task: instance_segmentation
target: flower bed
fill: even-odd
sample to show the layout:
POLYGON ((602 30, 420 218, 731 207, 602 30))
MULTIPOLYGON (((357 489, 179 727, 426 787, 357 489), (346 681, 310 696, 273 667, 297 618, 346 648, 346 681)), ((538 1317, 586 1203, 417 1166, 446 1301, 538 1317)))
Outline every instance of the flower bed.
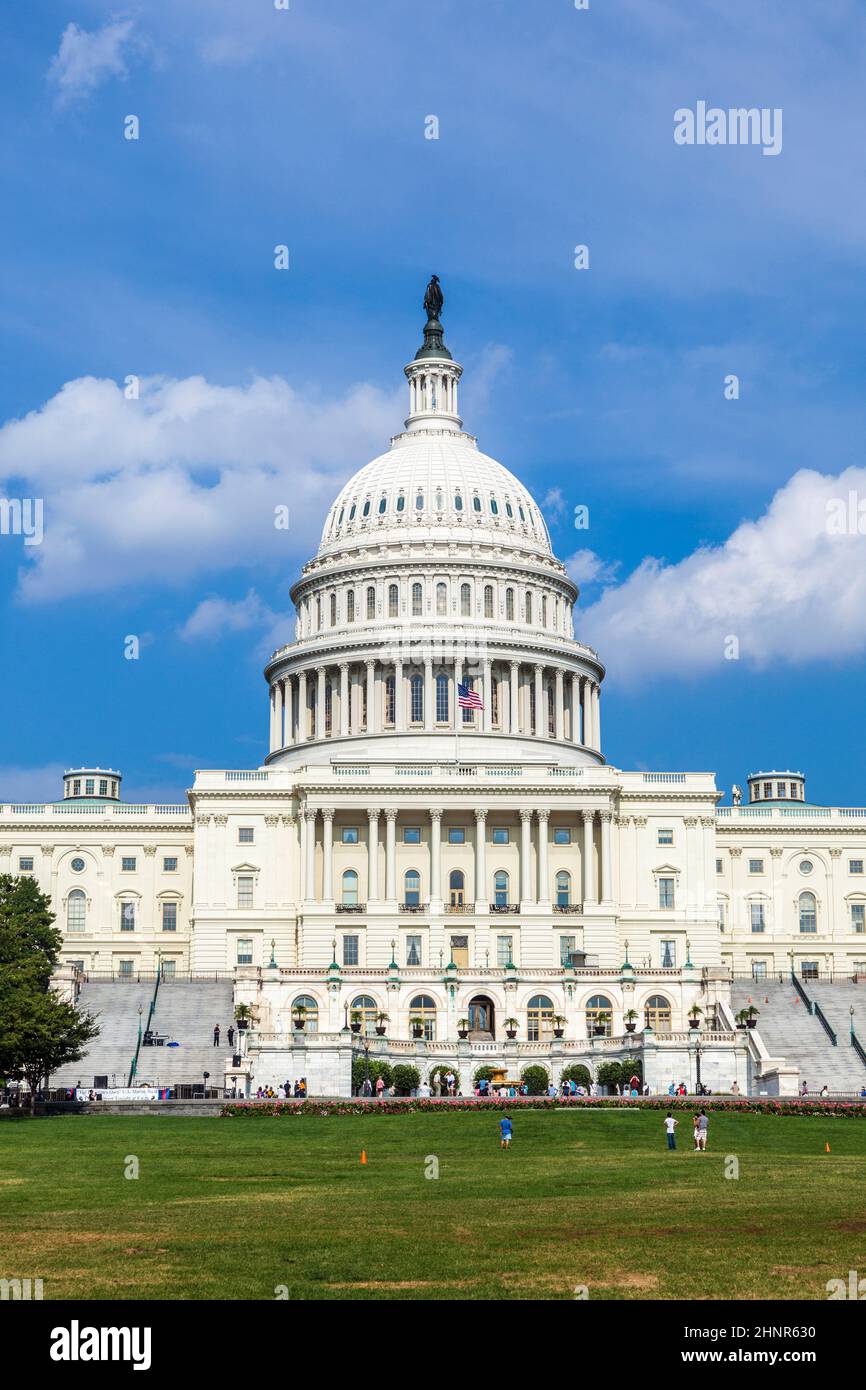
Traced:
POLYGON ((566 1108, 624 1108, 633 1107, 666 1111, 728 1111, 774 1115, 831 1116, 866 1119, 866 1102, 857 1100, 851 1102, 747 1097, 692 1097, 682 1098, 652 1097, 633 1099, 612 1096, 587 1098, 518 1097, 511 1099, 464 1097, 455 1099, 439 1098, 333 1099, 286 1101, 233 1101, 222 1106, 222 1117, 273 1117, 394 1114, 424 1112, 450 1113, 456 1110, 505 1110, 523 1108, 550 1110, 566 1108))

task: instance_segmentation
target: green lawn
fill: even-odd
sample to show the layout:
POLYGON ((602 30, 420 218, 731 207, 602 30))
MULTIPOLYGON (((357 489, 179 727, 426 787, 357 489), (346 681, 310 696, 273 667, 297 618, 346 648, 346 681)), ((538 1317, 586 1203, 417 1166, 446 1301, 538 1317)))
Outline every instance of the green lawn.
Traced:
POLYGON ((0 1122, 0 1277, 43 1277, 45 1298, 273 1299, 280 1284, 292 1299, 573 1298, 577 1285, 587 1285, 590 1298, 826 1298, 826 1281, 866 1267, 866 1120, 710 1114, 710 1151, 694 1155, 686 1116, 680 1119, 678 1152, 667 1153, 660 1111, 517 1111, 512 1151, 499 1151, 497 1114, 469 1113, 342 1118, 214 1119, 71 1117, 0 1122), (725 1180, 725 1155, 739 1157, 740 1180, 725 1180), (123 1177, 129 1154, 140 1160, 138 1180, 123 1177), (428 1155, 439 1159, 439 1180, 425 1178, 428 1155))

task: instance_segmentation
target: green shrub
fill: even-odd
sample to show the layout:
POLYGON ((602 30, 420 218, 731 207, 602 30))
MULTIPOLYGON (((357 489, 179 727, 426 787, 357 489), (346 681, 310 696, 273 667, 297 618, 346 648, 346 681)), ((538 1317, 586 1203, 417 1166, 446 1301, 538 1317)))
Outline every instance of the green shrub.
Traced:
POLYGON ((455 1093, 459 1093, 460 1087, 460 1075, 456 1067, 441 1064, 433 1067, 429 1074, 428 1083, 431 1087, 431 1091, 435 1091, 435 1083, 437 1075, 441 1078, 441 1091, 444 1096, 447 1092, 446 1078, 449 1073, 453 1074, 455 1081, 455 1093))
MULTIPOLYGON (((369 1076, 375 1094, 376 1079, 381 1075, 386 1087, 390 1087, 393 1077, 392 1068, 388 1062, 369 1059, 369 1076)), ((352 1081, 354 1093, 359 1094, 365 1078, 365 1061, 363 1056, 357 1056, 353 1059, 352 1070, 352 1081)))
POLYGON ((539 1096, 546 1094, 549 1083, 549 1077, 545 1068, 540 1065, 531 1065, 524 1068, 521 1074, 521 1083, 527 1085, 528 1095, 539 1096))
POLYGON ((407 1096, 420 1085, 420 1073, 416 1067, 404 1064, 400 1064, 393 1067, 393 1082, 398 1096, 407 1096))
POLYGON ((615 1090, 622 1082, 622 1067, 619 1061, 610 1061, 602 1063, 598 1068, 597 1077, 597 1082, 611 1090, 615 1090))
POLYGON ((571 1064, 564 1068, 561 1074, 561 1080, 574 1081, 578 1086, 582 1086, 588 1089, 591 1083, 591 1077, 588 1068, 582 1064, 571 1064))
POLYGON ((501 1070, 488 1065, 481 1065, 473 1072, 473 1085, 477 1085, 482 1080, 490 1081, 497 1070, 501 1070))

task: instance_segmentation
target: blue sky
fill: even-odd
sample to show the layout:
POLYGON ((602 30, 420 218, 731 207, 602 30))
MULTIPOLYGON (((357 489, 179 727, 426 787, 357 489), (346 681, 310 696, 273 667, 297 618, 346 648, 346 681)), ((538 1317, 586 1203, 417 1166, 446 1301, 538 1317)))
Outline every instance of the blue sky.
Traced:
POLYGON ((444 281, 446 338, 465 369, 462 408, 467 427, 543 501, 556 548, 582 586, 577 629, 607 660, 602 729, 607 757, 621 767, 714 769, 725 788, 758 766, 803 767, 813 800, 863 805, 866 753, 860 733, 866 683, 866 537, 827 535, 827 501, 865 493, 864 430, 866 155, 861 137, 864 7, 852 0, 793 6, 785 0, 592 0, 586 12, 563 0, 441 0, 434 10, 393 0, 292 0, 289 12, 266 0, 192 0, 129 6, 34 0, 2 13, 0 292, 0 494, 45 498, 45 542, 0 535, 0 636, 4 658, 0 799, 51 796, 63 765, 94 762, 122 767, 129 797, 180 799, 195 766, 255 766, 266 750, 265 656, 290 635, 288 590, 342 481, 384 447, 404 416, 402 366, 420 342, 422 289, 432 270, 444 281), (677 146, 673 112, 702 100, 719 107, 781 108, 784 147, 774 158, 754 146, 677 146), (293 507, 288 535, 262 521, 278 501, 293 507), (273 270, 274 245, 290 247, 290 271, 273 270), (590 529, 574 531, 574 505, 590 506, 590 529), (122 398, 129 373, 142 378, 139 402, 122 398), (126 635, 141 637, 141 659, 124 660, 126 635), (590 269, 574 270, 575 245, 590 246, 590 269), (724 660, 723 638, 738 636, 740 659, 724 660), (724 377, 740 377, 740 399, 725 400, 724 377), (122 138, 127 115, 139 116, 140 139, 122 138), (424 139, 426 116, 439 117, 439 140, 424 139))

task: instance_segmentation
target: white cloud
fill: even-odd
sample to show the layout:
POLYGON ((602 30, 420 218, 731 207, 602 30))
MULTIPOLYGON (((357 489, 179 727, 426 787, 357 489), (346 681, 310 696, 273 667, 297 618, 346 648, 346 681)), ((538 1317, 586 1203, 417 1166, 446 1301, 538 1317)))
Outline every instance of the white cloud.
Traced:
POLYGON ((277 617, 254 591, 250 590, 243 599, 234 601, 214 596, 200 602, 184 624, 180 634, 183 639, 190 641, 215 638, 272 624, 277 621, 277 617))
POLYGON ((675 565, 650 556, 622 584, 608 590, 577 619, 578 637, 596 647, 614 680, 631 681, 718 670, 725 660, 725 641, 732 636, 739 641, 739 659, 754 668, 846 659, 866 651, 866 534, 834 534, 828 524, 828 503, 839 498, 847 510, 849 493, 863 499, 866 513, 866 468, 850 468, 834 477, 803 469, 776 493, 765 513, 756 521, 742 523, 721 546, 703 546, 675 565))
POLYGON ((69 23, 62 36, 59 49, 49 66, 48 77, 58 90, 58 104, 65 105, 75 100, 89 96, 98 86, 111 77, 123 78, 128 74, 127 61, 137 46, 132 19, 112 19, 94 32, 84 30, 74 23, 69 23))
POLYGON ((591 549, 581 549, 570 556, 563 562, 571 579, 580 587, 592 583, 607 583, 613 581, 619 566, 619 562, 607 563, 591 549))
POLYGON ((63 785, 62 778, 65 767, 59 763, 29 767, 14 765, 0 766, 0 802, 39 803, 45 801, 61 800, 63 795, 63 785))
POLYGON ((19 595, 28 600, 47 600, 89 592, 106 592, 149 583, 167 585, 246 564, 269 565, 289 573, 316 549, 323 517, 345 478, 379 452, 400 416, 399 399, 362 383, 333 401, 302 395, 280 378, 256 379, 246 386, 216 386, 197 376, 181 380, 141 379, 139 400, 128 400, 116 382, 85 377, 71 382, 39 409, 0 428, 0 483, 11 478, 45 500, 45 537, 41 546, 28 547, 19 578, 19 595), (275 508, 289 507, 289 529, 275 526, 275 508))

